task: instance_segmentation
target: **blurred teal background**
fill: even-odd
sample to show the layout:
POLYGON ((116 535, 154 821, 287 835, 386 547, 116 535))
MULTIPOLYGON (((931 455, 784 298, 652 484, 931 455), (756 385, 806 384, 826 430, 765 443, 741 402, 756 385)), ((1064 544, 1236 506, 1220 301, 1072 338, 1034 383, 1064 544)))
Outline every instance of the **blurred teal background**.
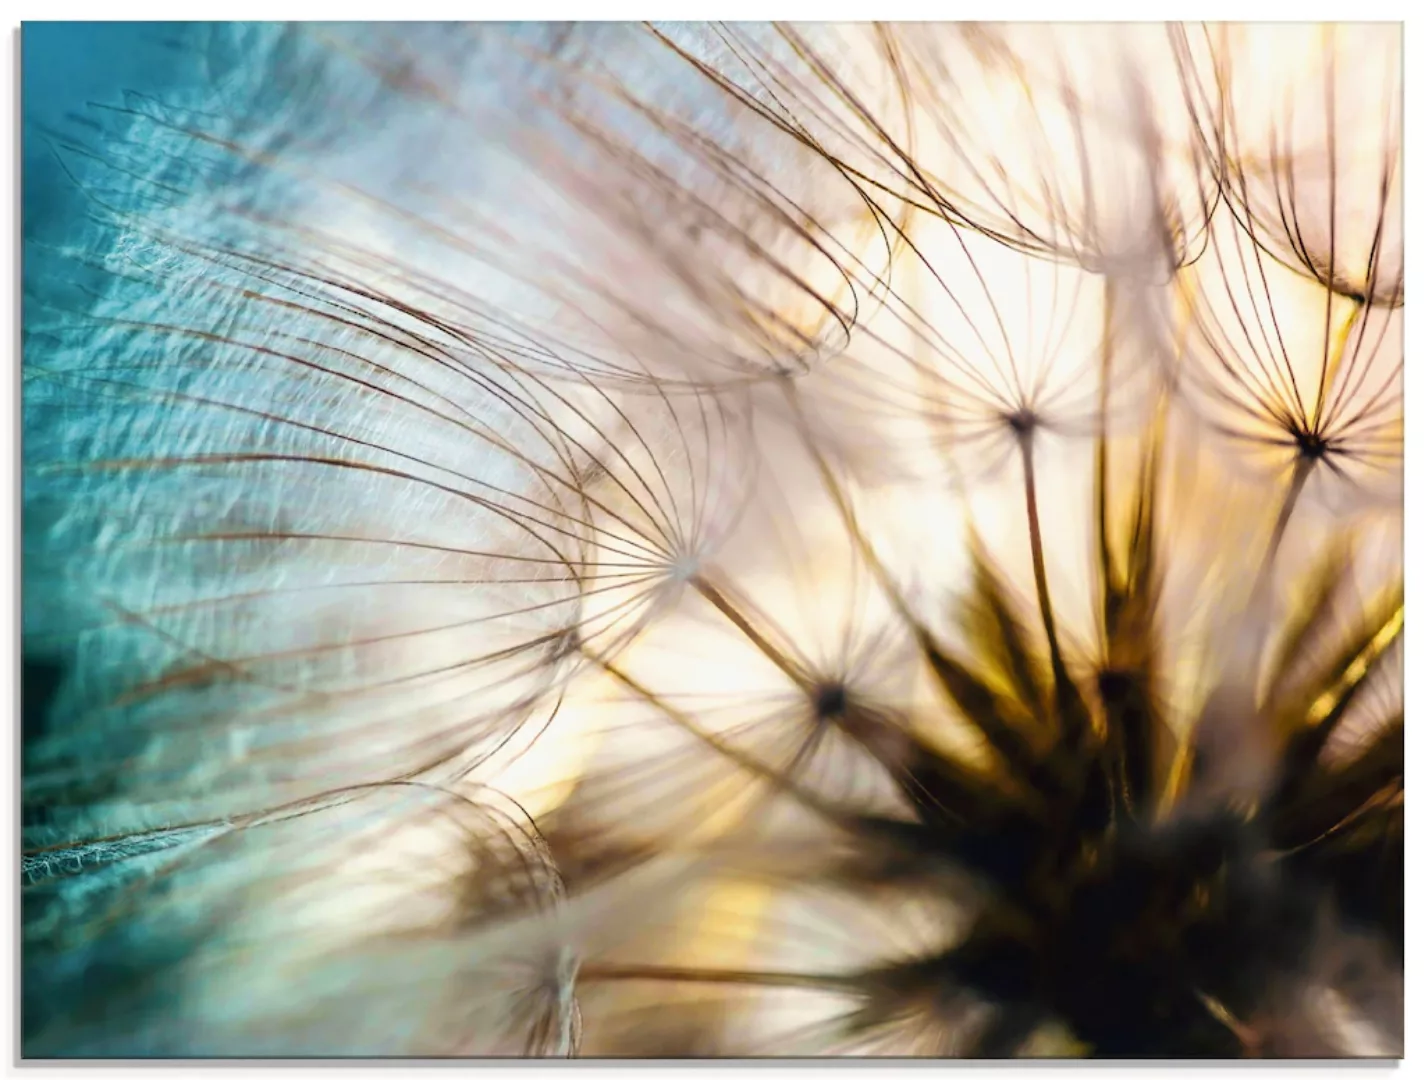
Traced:
MULTIPOLYGON (((128 90, 159 95, 191 83, 203 74, 202 54, 194 48, 195 34, 204 24, 112 22, 26 22, 21 31, 22 236, 25 242, 59 243, 71 234, 85 213, 84 199, 51 149, 51 137, 82 136, 91 104, 120 105, 128 90)), ((41 731, 66 666, 59 656, 31 650, 28 642, 23 659, 22 731, 27 742, 41 731)), ((22 270, 25 297, 42 297, 46 290, 35 259, 26 258, 22 270)), ((26 605, 43 602, 43 597, 26 596, 26 605)))
POLYGON ((158 95, 190 84, 203 76, 202 52, 195 47, 201 32, 212 25, 197 23, 81 22, 26 22, 21 28, 22 226, 24 239, 51 239, 64 232, 75 214, 83 213, 82 200, 53 155, 45 133, 82 133, 89 104, 120 105, 126 90, 158 95))

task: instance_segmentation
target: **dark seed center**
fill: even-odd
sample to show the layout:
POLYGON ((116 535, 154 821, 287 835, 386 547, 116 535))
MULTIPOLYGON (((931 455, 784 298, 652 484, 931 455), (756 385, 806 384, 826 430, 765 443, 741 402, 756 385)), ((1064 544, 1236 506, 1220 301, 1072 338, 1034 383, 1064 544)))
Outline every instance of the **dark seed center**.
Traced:
POLYGON ((848 703, 847 691, 843 684, 834 682, 821 685, 816 688, 813 695, 813 706, 817 717, 824 719, 834 718, 845 713, 848 703))

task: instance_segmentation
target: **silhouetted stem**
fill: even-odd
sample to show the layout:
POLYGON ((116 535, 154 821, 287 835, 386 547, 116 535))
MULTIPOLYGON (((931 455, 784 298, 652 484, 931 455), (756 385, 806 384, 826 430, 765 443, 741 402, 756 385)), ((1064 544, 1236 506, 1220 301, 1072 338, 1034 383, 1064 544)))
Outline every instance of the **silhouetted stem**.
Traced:
POLYGON ((847 815, 800 788, 790 776, 767 765, 699 726, 689 717, 613 662, 586 652, 585 656, 621 684, 658 709, 668 719, 719 754, 759 779, 768 782, 778 793, 787 795, 804 807, 835 824, 855 828, 857 823, 847 815))
POLYGON ((698 576, 689 580, 692 587, 726 618, 761 652, 799 686, 804 682, 804 676, 784 653, 767 640, 723 593, 703 577, 698 576))
POLYGON ((1277 516, 1264 558, 1251 594, 1253 606, 1262 600, 1270 583, 1279 549, 1301 493, 1317 462, 1318 458, 1302 454, 1296 460, 1287 492, 1277 516))
POLYGON ((804 989, 845 991, 852 985, 851 980, 843 976, 788 972, 676 968, 650 965, 585 964, 580 968, 579 977, 587 981, 640 981, 709 984, 723 984, 804 989))
POLYGON ((1108 390, 1111 375, 1113 352, 1111 330, 1113 314, 1114 291, 1111 279, 1105 284, 1105 305, 1098 410, 1098 427, 1095 464, 1096 472, 1095 495, 1100 564, 1102 578, 1101 587, 1105 590, 1110 589, 1112 574, 1112 559, 1109 541, 1108 518, 1108 471, 1107 434, 1108 390))
POLYGON ((1047 638, 1057 694, 1065 674, 1061 651, 1058 642, 1044 559, 1044 549, 1038 504, 1033 455, 1032 433, 1023 433, 1019 438, 1024 474, 1025 501, 1034 576, 1038 603, 1047 638))

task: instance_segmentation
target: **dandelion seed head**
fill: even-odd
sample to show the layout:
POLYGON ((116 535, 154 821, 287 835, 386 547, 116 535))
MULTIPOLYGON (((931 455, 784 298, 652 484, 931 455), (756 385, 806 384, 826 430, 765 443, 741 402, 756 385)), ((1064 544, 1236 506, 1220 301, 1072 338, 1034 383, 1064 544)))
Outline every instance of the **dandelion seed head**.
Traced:
POLYGON ((35 243, 25 363, 27 648, 67 671, 25 744, 26 1043, 64 1053, 510 1056, 595 1054, 1196 1055, 1394 1052, 1403 920, 1403 598, 1399 506, 1404 422, 1397 30, 1135 27, 666 25, 290 26, 194 29, 206 85, 165 101, 135 93, 54 145, 89 209, 56 244, 35 243))

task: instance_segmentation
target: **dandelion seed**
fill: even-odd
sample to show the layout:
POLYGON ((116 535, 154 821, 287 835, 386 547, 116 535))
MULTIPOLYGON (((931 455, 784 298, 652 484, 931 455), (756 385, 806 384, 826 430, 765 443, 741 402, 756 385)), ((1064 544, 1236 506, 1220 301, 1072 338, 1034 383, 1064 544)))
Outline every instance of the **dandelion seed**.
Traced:
POLYGON ((1334 24, 1272 32, 1246 25, 1175 29, 1175 47, 1201 140, 1235 215, 1259 233, 1259 242, 1273 256, 1343 296, 1386 308, 1403 303, 1400 115, 1401 43, 1398 27, 1334 24), (1290 63, 1260 62, 1268 52, 1279 56, 1290 51, 1290 63))

